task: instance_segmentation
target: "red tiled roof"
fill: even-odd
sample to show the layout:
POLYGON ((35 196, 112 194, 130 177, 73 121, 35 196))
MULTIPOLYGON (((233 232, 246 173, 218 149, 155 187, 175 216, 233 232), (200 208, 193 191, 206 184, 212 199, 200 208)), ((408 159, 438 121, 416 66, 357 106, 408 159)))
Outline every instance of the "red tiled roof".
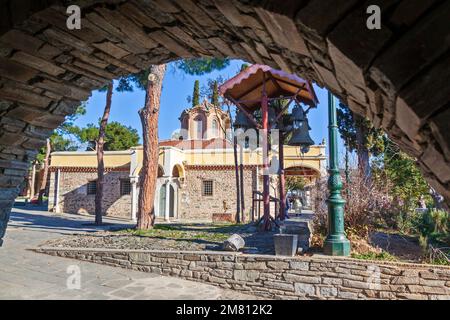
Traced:
POLYGON ((182 150, 203 149, 226 149, 234 147, 228 140, 221 138, 214 138, 207 140, 164 140, 159 142, 159 146, 169 146, 178 148, 182 150))
MULTIPOLYGON (((188 170, 203 170, 201 171, 209 170, 213 170, 211 171, 218 170, 234 170, 236 166, 232 165, 185 165, 185 169, 188 170)), ((246 170, 251 170, 257 167, 261 168, 264 166, 260 165, 243 165, 243 169, 246 170)))
POLYGON ((264 79, 269 79, 272 81, 266 81, 265 89, 269 98, 276 98, 284 96, 288 96, 297 95, 297 98, 312 107, 316 107, 318 100, 311 83, 293 74, 290 74, 281 70, 277 70, 265 65, 254 64, 239 73, 221 85, 219 89, 220 94, 229 99, 236 100, 243 106, 252 110, 259 108, 264 79))
MULTIPOLYGON (((53 166, 48 168, 50 172, 55 172, 59 169, 62 172, 97 172, 97 167, 77 166, 78 167, 62 166, 53 166)), ((105 167, 104 170, 105 172, 118 171, 128 172, 131 168, 127 165, 128 166, 112 167, 105 167)))

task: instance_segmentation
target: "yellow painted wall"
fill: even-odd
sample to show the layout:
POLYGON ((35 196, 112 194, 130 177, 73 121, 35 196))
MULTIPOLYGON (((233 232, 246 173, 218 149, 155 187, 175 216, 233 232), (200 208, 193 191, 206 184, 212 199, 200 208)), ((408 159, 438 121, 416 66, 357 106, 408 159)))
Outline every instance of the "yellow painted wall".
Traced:
MULTIPOLYGON (((325 146, 312 146, 307 154, 303 155, 300 152, 298 147, 284 146, 284 154, 285 168, 296 166, 303 166, 314 169, 320 172, 321 168, 321 161, 325 156, 325 146)), ((185 160, 188 165, 234 165, 234 154, 232 149, 218 151, 206 149, 206 150, 186 150, 185 153, 185 160)), ((245 150, 243 155, 244 165, 262 165, 262 149, 258 149, 254 151, 245 150)), ((240 159, 239 150, 238 152, 238 159, 240 159)))
MULTIPOLYGON (((233 149, 204 149, 182 150, 172 147, 160 147, 158 164, 164 167, 167 155, 170 151, 170 159, 174 164, 185 165, 234 165, 234 156, 233 149)), ((311 146, 310 151, 304 155, 301 154, 298 147, 284 146, 285 168, 296 166, 303 166, 314 169, 319 173, 325 168, 321 168, 322 161, 325 156, 325 146, 320 145, 318 146, 311 146)), ((52 154, 50 165, 54 167, 62 166, 67 167, 96 167, 97 163, 96 152, 56 152, 52 154)), ((126 151, 118 152, 105 152, 104 159, 106 167, 118 167, 130 165, 132 152, 136 152, 138 166, 135 173, 139 172, 142 166, 143 154, 142 146, 138 146, 126 151)), ((262 150, 258 149, 253 151, 246 149, 243 153, 243 161, 245 165, 262 165, 262 150)), ((165 175, 170 175, 170 172, 165 172, 165 175)), ((240 158, 238 152, 238 160, 240 158)))
MULTIPOLYGON (((51 156, 50 166, 55 167, 97 167, 97 158, 95 152, 54 152, 51 156)), ((129 166, 130 162, 130 157, 131 151, 125 152, 117 153, 119 152, 105 152, 104 158, 105 167, 116 167, 129 166)))

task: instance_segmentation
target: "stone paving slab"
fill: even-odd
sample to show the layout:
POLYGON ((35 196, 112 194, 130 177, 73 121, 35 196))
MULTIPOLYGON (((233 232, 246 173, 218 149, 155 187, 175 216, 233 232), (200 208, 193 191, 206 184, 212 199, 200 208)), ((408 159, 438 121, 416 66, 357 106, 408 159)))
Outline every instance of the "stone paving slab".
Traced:
POLYGON ((201 283, 170 277, 79 261, 36 253, 27 249, 38 246, 42 242, 69 234, 84 232, 93 232, 107 228, 130 226, 130 222, 106 219, 108 225, 104 227, 97 227, 86 223, 92 222, 93 217, 88 217, 72 215, 60 215, 56 216, 48 212, 27 209, 22 207, 13 209, 11 219, 3 245, 0 249, 0 299, 193 299, 197 300, 224 299, 254 299, 255 297, 201 283), (80 289, 69 289, 66 282, 74 274, 69 272, 71 267, 80 270, 80 289))

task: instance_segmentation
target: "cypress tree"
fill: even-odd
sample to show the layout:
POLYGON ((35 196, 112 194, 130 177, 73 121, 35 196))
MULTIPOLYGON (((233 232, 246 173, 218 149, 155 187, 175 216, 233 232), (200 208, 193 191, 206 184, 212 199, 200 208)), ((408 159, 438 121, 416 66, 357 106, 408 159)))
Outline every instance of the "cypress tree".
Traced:
POLYGON ((214 106, 219 106, 219 97, 218 86, 218 82, 216 81, 214 81, 213 89, 212 100, 213 101, 211 101, 214 106))
POLYGON ((200 99, 199 84, 199 80, 195 80, 193 94, 192 103, 192 107, 194 107, 200 104, 200 99))

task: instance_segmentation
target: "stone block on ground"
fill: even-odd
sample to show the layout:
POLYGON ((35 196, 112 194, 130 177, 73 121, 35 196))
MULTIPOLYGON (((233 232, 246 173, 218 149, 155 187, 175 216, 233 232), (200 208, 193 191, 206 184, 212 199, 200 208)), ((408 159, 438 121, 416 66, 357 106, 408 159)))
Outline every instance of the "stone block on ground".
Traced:
POLYGON ((226 240, 224 242, 223 246, 224 250, 229 251, 238 251, 244 247, 245 246, 245 242, 243 238, 239 235, 238 234, 234 234, 231 236, 226 240))

